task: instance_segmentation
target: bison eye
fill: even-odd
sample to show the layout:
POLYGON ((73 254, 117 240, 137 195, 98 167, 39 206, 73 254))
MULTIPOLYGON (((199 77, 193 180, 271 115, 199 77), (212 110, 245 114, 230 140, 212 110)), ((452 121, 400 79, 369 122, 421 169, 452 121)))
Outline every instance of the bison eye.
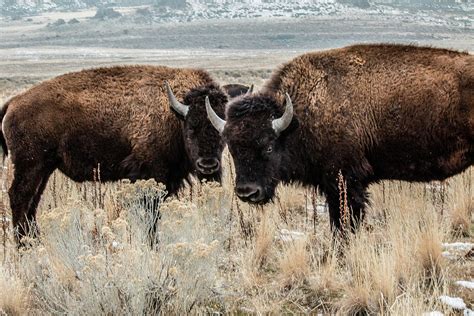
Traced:
POLYGON ((274 150, 273 149, 272 145, 269 145, 266 150, 266 153, 270 153, 274 150))

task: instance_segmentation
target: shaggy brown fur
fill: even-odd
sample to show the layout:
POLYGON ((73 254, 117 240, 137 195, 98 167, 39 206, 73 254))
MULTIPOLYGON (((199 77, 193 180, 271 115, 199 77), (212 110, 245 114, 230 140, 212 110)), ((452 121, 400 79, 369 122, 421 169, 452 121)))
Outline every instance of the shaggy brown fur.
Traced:
POLYGON ((212 180, 220 180, 220 160, 223 147, 218 134, 207 121, 204 100, 207 95, 222 115, 228 97, 205 71, 201 70, 146 66, 119 67, 92 69, 63 75, 42 83, 15 97, 6 104, 2 111, 4 137, 14 166, 14 179, 9 191, 14 227, 18 229, 19 237, 24 236, 28 231, 27 221, 34 221, 38 203, 50 175, 56 168, 75 181, 93 180, 95 169, 100 168, 100 181, 109 181, 127 178, 131 180, 153 178, 165 184, 169 193, 174 194, 191 173, 212 180), (165 80, 169 83, 177 98, 190 107, 185 119, 170 109, 164 86, 165 80), (213 162, 212 172, 204 172, 196 164, 199 158, 213 162))
POLYGON ((348 198, 352 213, 352 228, 363 218, 369 184, 386 179, 413 181, 441 180, 461 172, 474 163, 474 56, 450 50, 398 45, 358 45, 345 48, 306 54, 298 57, 277 71, 260 94, 239 99, 229 105, 226 113, 227 121, 223 134, 235 162, 237 178, 236 190, 243 200, 256 203, 265 203, 274 196, 275 186, 280 182, 298 181, 307 185, 318 186, 328 199, 332 227, 340 229, 340 206, 337 177, 340 170, 347 182, 348 198), (271 120, 283 114, 285 92, 290 94, 294 107, 293 123, 279 136, 271 128, 271 120))
POLYGON ((234 98, 243 95, 248 91, 250 87, 244 85, 238 84, 228 84, 221 87, 227 92, 227 94, 232 98, 234 98))

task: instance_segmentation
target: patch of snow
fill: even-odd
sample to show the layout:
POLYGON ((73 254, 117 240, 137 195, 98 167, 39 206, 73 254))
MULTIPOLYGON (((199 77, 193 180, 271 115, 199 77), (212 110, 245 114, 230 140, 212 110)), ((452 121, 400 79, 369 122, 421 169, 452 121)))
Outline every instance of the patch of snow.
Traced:
POLYGON ((279 234, 276 238, 284 242, 288 242, 303 239, 305 236, 305 234, 301 232, 296 231, 292 231, 285 229, 281 229, 279 234))
POLYGON ((474 316, 474 311, 470 309, 465 309, 463 313, 463 316, 474 316))
POLYGON ((455 282, 456 285, 470 289, 474 289, 474 281, 459 281, 455 282))
POLYGON ((438 298, 445 304, 448 305, 454 309, 457 309, 462 310, 466 309, 466 305, 462 298, 458 297, 452 297, 444 295, 443 295, 438 298))
MULTIPOLYGON (((326 204, 324 203, 317 203, 316 208, 316 212, 319 213, 326 213, 328 212, 328 208, 326 204)), ((309 204, 307 207, 307 210, 312 211, 313 211, 314 208, 313 205, 309 204)))
POLYGON ((448 251, 444 251, 443 253, 442 251, 442 256, 450 260, 455 260, 457 257, 448 251))
POLYGON ((474 246, 474 244, 473 243, 463 242, 455 242, 453 243, 443 243, 442 246, 447 249, 462 251, 466 251, 472 249, 474 246))
POLYGON ((325 213, 329 210, 328 209, 326 204, 318 204, 316 207, 316 211, 319 213, 325 213))
POLYGON ((434 311, 425 313, 421 314, 424 316, 443 316, 445 315, 441 312, 437 311, 434 311))

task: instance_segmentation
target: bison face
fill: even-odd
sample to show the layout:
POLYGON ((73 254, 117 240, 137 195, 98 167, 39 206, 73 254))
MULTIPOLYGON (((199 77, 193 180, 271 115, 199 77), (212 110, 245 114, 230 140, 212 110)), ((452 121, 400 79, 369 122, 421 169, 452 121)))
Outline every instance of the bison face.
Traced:
POLYGON ((236 184, 235 189, 236 193, 241 200, 252 203, 261 204, 267 203, 273 198, 277 184, 286 177, 285 165, 288 164, 289 156, 286 144, 288 134, 292 129, 288 128, 292 120, 292 108, 291 101, 288 96, 286 110, 283 116, 276 101, 268 96, 247 96, 229 104, 227 111, 227 121, 221 120, 213 111, 208 103, 207 107, 209 118, 213 124, 221 133, 233 158, 236 170, 236 184))
MULTIPOLYGON (((213 84, 192 89, 186 94, 183 101, 187 105, 180 104, 173 106, 176 114, 183 122, 183 136, 185 149, 195 174, 200 180, 205 179, 211 181, 220 181, 221 175, 221 158, 224 145, 218 132, 216 131, 207 118, 205 106, 205 100, 207 96, 216 106, 216 110, 223 115, 225 106, 227 102, 227 95, 217 86, 213 84)), ((174 96, 170 96, 171 103, 173 103, 174 96)))
POLYGON ((229 124, 224 133, 231 154, 233 158, 236 172, 236 181, 235 192, 240 199, 247 202, 261 204, 266 203, 272 199, 279 179, 279 167, 281 163, 282 149, 282 145, 269 128, 263 127, 257 130, 254 129, 252 135, 246 135, 241 139, 236 132, 239 128, 245 126, 251 130, 250 126, 255 122, 256 116, 251 120, 242 121, 236 124, 229 124))

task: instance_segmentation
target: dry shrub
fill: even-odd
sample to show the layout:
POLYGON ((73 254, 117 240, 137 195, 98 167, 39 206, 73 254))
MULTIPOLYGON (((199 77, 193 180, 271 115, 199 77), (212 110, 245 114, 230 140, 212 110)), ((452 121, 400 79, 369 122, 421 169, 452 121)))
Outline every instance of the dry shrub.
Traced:
POLYGON ((29 298, 28 289, 24 285, 22 280, 17 277, 12 271, 8 271, 4 268, 0 267, 0 314, 13 315, 22 315, 26 313, 28 309, 29 302, 29 298))
MULTIPOLYGON (((345 295, 340 302, 341 310, 346 313, 389 313, 391 308, 400 295, 407 296, 414 300, 424 301, 424 295, 430 296, 439 289, 444 288, 444 261, 441 255, 442 251, 442 241, 446 234, 446 227, 441 224, 438 214, 417 199, 400 199, 400 196, 388 196, 385 200, 384 206, 389 208, 381 219, 371 227, 371 231, 361 229, 351 240, 345 253, 345 259, 351 280, 344 290, 345 295)), ((374 200, 374 208, 380 201, 374 200)))
POLYGON ((389 245, 379 244, 375 236, 369 233, 362 233, 354 237, 349 246, 345 255, 346 259, 347 267, 351 275, 351 282, 344 289, 345 295, 340 302, 342 311, 349 313, 360 313, 375 312, 378 310, 383 309, 387 302, 394 299, 397 279, 394 262, 390 256, 392 252, 389 245))
POLYGON ((341 265, 339 253, 339 244, 331 248, 331 242, 320 245, 323 247, 328 247, 326 253, 322 255, 315 254, 313 249, 311 253, 311 260, 312 264, 309 279, 308 277, 309 284, 306 294, 305 303, 309 308, 309 310, 320 310, 328 312, 334 310, 334 305, 340 298, 347 281, 346 276, 341 265))
POLYGON ((471 230, 472 220, 472 214, 474 214, 474 198, 471 197, 461 201, 451 212, 451 226, 454 237, 470 237, 472 234, 471 230))
MULTIPOLYGON (((151 211, 153 203, 162 204, 163 188, 152 181, 141 181, 134 184, 124 183, 116 196, 122 206, 119 217, 110 221, 104 209, 91 210, 78 199, 71 199, 61 207, 44 212, 38 217, 42 231, 41 243, 23 251, 13 273, 31 284, 31 302, 30 309, 34 312, 85 314, 94 311, 106 314, 143 314, 172 312, 188 313, 192 311, 207 311, 209 302, 218 301, 213 294, 213 287, 218 274, 220 244, 211 232, 201 230, 204 222, 200 212, 206 213, 208 209, 199 209, 172 199, 162 205, 162 221, 160 227, 159 243, 154 252, 150 249, 148 232, 154 215, 151 211)), ((216 195, 211 186, 209 194, 216 195)), ((6 289, 2 284, 0 291, 6 289)), ((19 298, 27 296, 18 294, 19 298)))
POLYGON ((347 292, 340 302, 340 307, 339 311, 345 315, 365 315, 373 312, 373 308, 371 305, 371 294, 368 288, 362 285, 356 285, 348 288, 347 292))
POLYGON ((270 222, 269 222, 268 218, 265 213, 262 220, 259 226, 257 232, 256 236, 253 250, 252 255, 252 265, 257 268, 262 268, 267 261, 271 248, 273 240, 274 232, 274 228, 270 222))
POLYGON ((261 220, 257 225, 255 238, 250 246, 243 249, 241 254, 242 266, 241 265, 242 278, 244 287, 250 290, 265 283, 264 274, 265 269, 268 268, 267 264, 271 259, 271 253, 275 232, 275 228, 268 216, 270 214, 266 212, 262 214, 261 220))
POLYGON ((305 200, 304 190, 294 185, 287 186, 278 186, 276 195, 277 197, 275 203, 277 205, 281 219, 286 223, 288 223, 290 219, 288 218, 295 216, 305 216, 307 211, 307 203, 305 200))
POLYGON ((302 239, 294 240, 283 245, 282 253, 280 254, 279 263, 280 277, 282 286, 286 288, 303 284, 307 279, 310 273, 310 267, 309 254, 306 248, 307 246, 307 240, 303 237, 302 239))
POLYGON ((459 181, 454 182, 452 190, 454 205, 452 208, 450 213, 451 227, 452 232, 455 237, 470 237, 472 234, 471 227, 473 222, 474 210, 474 186, 471 174, 473 170, 467 170, 464 174, 459 176, 459 181))

